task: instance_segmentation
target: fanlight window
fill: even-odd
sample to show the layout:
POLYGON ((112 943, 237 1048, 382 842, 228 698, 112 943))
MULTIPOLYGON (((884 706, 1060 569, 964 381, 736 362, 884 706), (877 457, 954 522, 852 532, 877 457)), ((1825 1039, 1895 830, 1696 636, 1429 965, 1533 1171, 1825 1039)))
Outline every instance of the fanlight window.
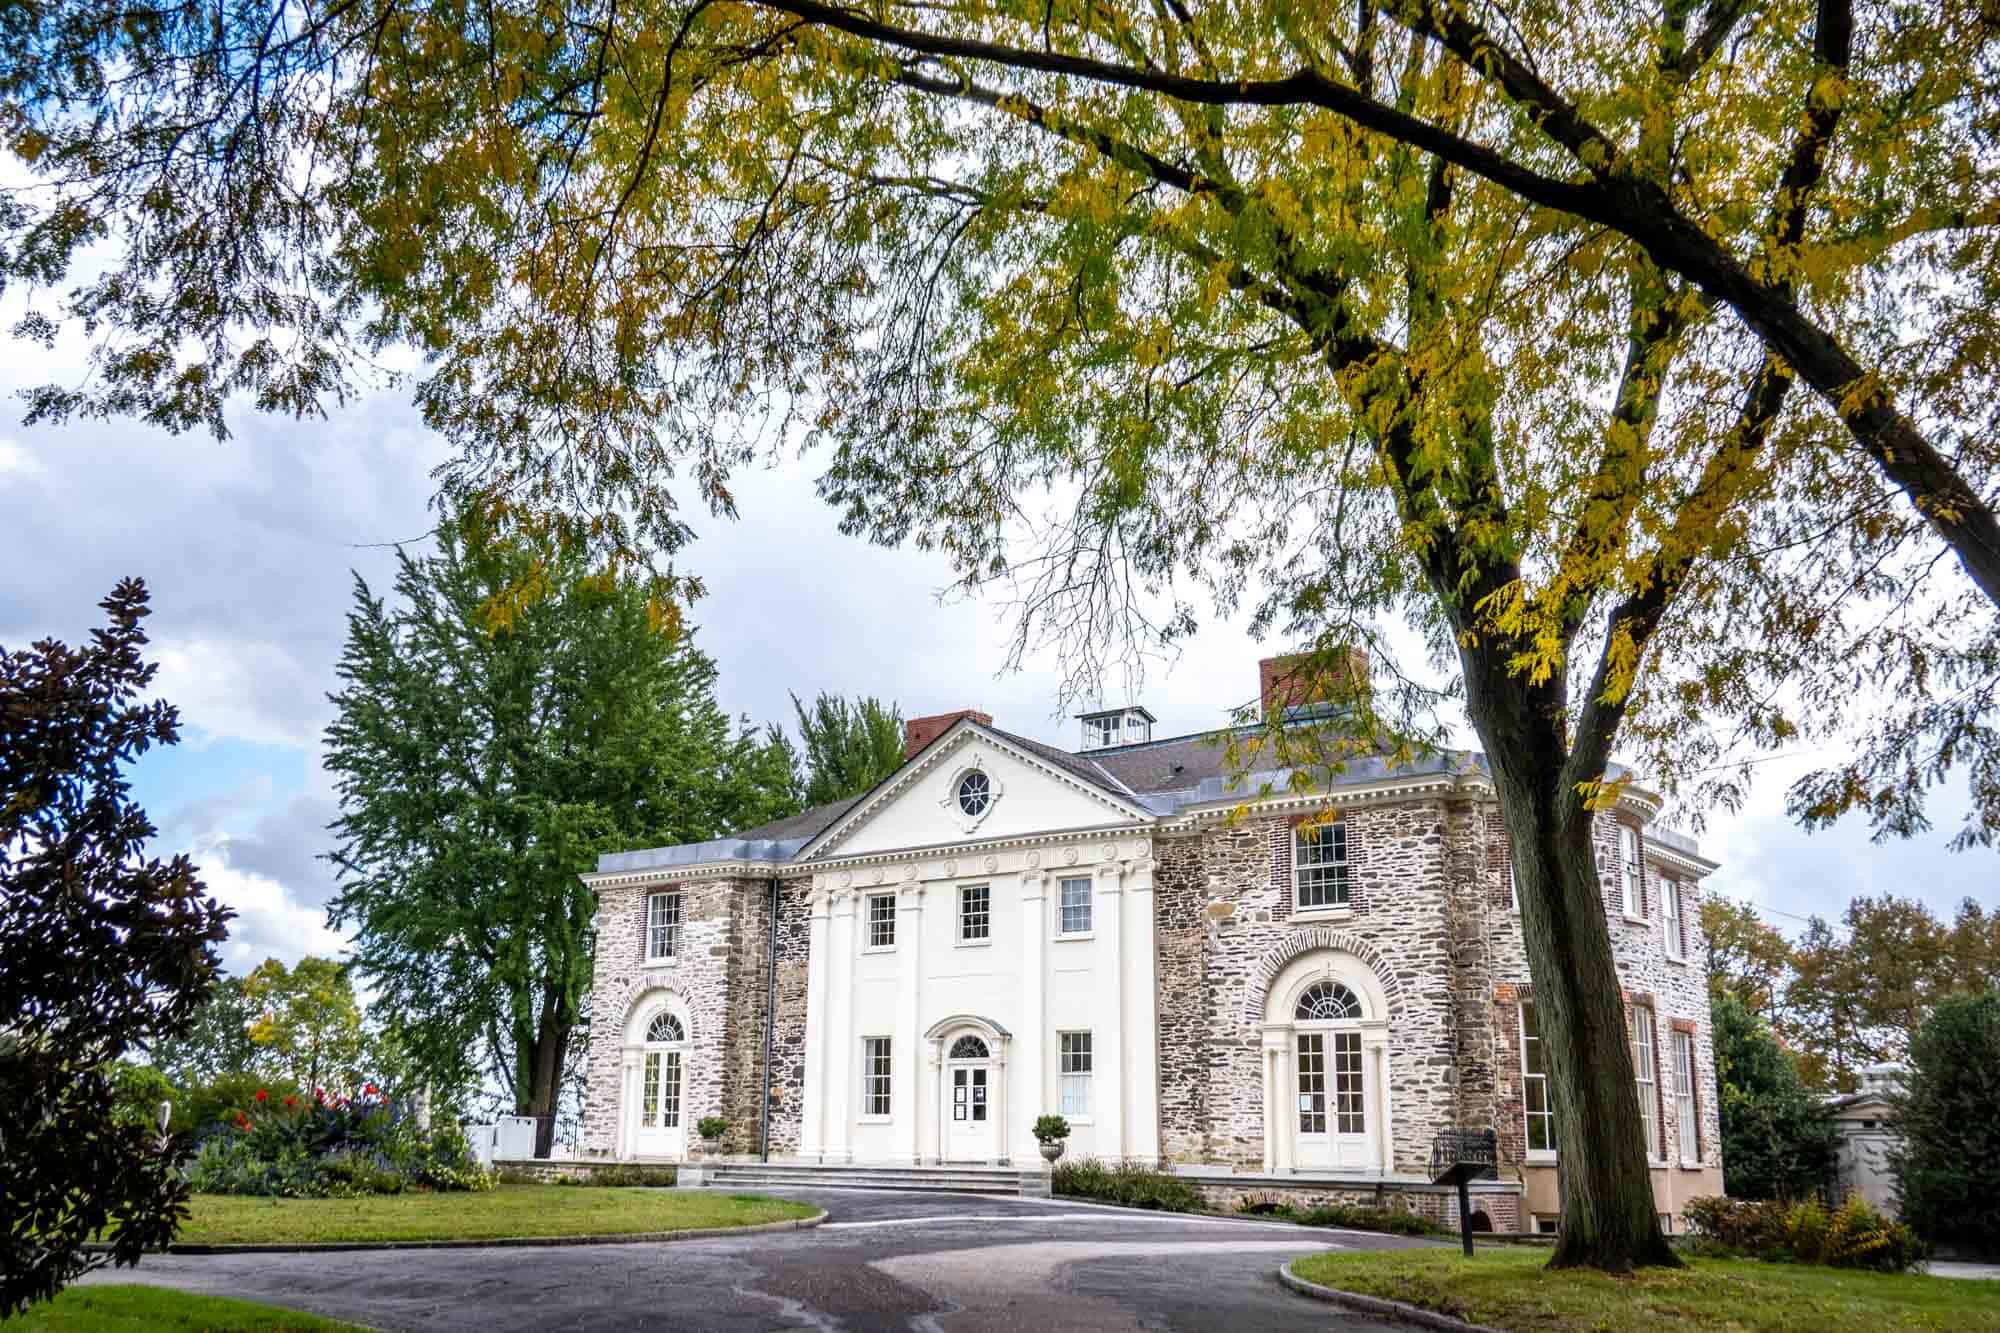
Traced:
POLYGON ((653 1019, 647 1031, 645 1040, 649 1043, 677 1043, 686 1040, 683 1027, 679 1020, 670 1013, 662 1012, 653 1019))
POLYGON ((988 1047, 981 1038, 971 1035, 965 1035, 957 1039, 950 1048, 949 1059, 986 1059, 989 1055, 988 1047))
POLYGON ((1362 1010, 1358 1000, 1349 989, 1337 983, 1323 981, 1312 984, 1299 998, 1295 1013, 1297 1020, 1318 1021, 1362 1018, 1362 1010))
POLYGON ((968 818, 977 818, 985 811, 991 800, 991 786, 989 778, 982 772, 973 769, 962 777, 957 788, 957 798, 960 809, 968 818))

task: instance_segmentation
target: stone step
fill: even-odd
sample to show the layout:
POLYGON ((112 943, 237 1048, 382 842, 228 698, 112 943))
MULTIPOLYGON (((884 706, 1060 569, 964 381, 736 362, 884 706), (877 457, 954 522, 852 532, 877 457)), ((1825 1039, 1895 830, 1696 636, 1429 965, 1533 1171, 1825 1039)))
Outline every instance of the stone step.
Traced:
POLYGON ((755 1164, 721 1164, 703 1168, 704 1184, 720 1188, 809 1188, 813 1187, 921 1192, 973 1193, 1015 1196, 1046 1193, 1046 1184, 1038 1191, 1032 1187, 1042 1181, 1041 1173, 1024 1173, 1011 1168, 947 1167, 923 1168, 755 1164))

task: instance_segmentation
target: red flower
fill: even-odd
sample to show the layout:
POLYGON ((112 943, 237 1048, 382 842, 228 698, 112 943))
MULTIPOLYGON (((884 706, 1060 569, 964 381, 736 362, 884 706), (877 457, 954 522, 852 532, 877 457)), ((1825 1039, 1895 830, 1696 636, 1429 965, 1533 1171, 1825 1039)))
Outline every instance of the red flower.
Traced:
POLYGON ((259 1103, 265 1103, 268 1099, 268 1090, 261 1088, 255 1093, 255 1100, 259 1103))
POLYGON ((289 1109, 297 1107, 297 1097, 287 1094, 283 1100, 284 1106, 289 1109))
POLYGON ((239 1129, 248 1130, 250 1127, 250 1122, 247 1115, 239 1111, 236 1117, 236 1124, 239 1129))
POLYGON ((378 1090, 376 1085, 371 1083, 364 1086, 364 1094, 372 1096, 377 1094, 378 1090))

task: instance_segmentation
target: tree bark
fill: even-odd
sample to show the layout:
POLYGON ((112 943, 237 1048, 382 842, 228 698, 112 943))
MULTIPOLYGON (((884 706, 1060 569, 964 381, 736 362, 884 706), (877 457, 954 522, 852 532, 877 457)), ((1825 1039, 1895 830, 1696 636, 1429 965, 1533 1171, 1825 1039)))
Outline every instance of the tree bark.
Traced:
POLYGON ((1494 776, 1510 846, 1539 1032, 1545 1050, 1560 1159, 1561 1232, 1549 1266, 1626 1271, 1642 1266, 1680 1266, 1659 1225, 1646 1155, 1621 980, 1617 975, 1595 857, 1594 814, 1564 776, 1567 754, 1561 731, 1564 691, 1559 678, 1538 687, 1508 673, 1504 645, 1461 648, 1471 716, 1494 776))
POLYGON ((520 1113, 536 1117, 535 1157, 548 1158, 553 1146, 554 1125, 567 1046, 572 1027, 560 989, 552 984, 544 987, 542 1008, 530 1065, 526 1106, 520 1113))

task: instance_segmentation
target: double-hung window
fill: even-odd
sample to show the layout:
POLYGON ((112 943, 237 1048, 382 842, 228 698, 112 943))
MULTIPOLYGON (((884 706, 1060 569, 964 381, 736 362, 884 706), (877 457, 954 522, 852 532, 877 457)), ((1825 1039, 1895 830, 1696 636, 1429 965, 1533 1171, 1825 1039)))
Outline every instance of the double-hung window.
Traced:
POLYGON ((1067 1031, 1059 1033, 1060 1087, 1060 1112, 1066 1117, 1087 1117, 1091 1110, 1091 1085, 1093 1069, 1092 1033, 1087 1031, 1067 1031))
POLYGON ((960 943, 983 943, 990 939, 991 918, 990 913, 991 903, 990 886, 986 884, 962 885, 959 890, 958 938, 960 943))
POLYGON ((1619 826, 1622 899, 1622 910, 1627 917, 1644 918, 1644 909, 1642 891, 1642 870, 1639 835, 1636 829, 1622 824, 1619 826))
POLYGON ((677 890, 649 894, 647 901, 647 907, 644 956, 647 961, 668 960, 676 955, 682 915, 682 894, 677 890))
POLYGON ((1679 881, 1672 879, 1663 879, 1660 886, 1660 893, 1663 912, 1663 929, 1665 953, 1670 960, 1684 961, 1686 956, 1686 945, 1681 896, 1682 887, 1679 881))
POLYGON ((1351 885, 1347 837, 1344 821, 1319 824, 1302 824, 1294 828, 1294 878, 1296 907, 1301 910, 1349 906, 1351 899, 1351 885))
POLYGON ((868 1037, 863 1039, 862 1115, 873 1117, 888 1117, 891 1113, 892 1046, 890 1037, 868 1037))
POLYGON ((1636 1003, 1629 1009, 1628 1024, 1645 1147, 1649 1160, 1664 1158, 1659 1123, 1658 1081, 1655 1056, 1655 1023, 1652 1007, 1636 1003))
POLYGON ((1059 935, 1074 935, 1091 933, 1092 927, 1092 880, 1087 877, 1063 878, 1059 883, 1058 925, 1059 935))
POLYGON ((1554 1153, 1556 1149, 1553 1106, 1550 1097, 1545 1048, 1539 1035, 1533 1001, 1523 1000, 1520 1006, 1526 1146, 1531 1154, 1554 1153))
POLYGON ((883 949, 894 948, 896 941, 896 898, 894 894, 877 894, 868 896, 867 937, 867 947, 871 949, 883 949))
POLYGON ((1677 1029, 1672 1035, 1673 1060, 1675 1079, 1677 1134, 1680 1159, 1683 1165, 1697 1165, 1701 1160, 1698 1114, 1695 1085, 1694 1034, 1677 1029))

